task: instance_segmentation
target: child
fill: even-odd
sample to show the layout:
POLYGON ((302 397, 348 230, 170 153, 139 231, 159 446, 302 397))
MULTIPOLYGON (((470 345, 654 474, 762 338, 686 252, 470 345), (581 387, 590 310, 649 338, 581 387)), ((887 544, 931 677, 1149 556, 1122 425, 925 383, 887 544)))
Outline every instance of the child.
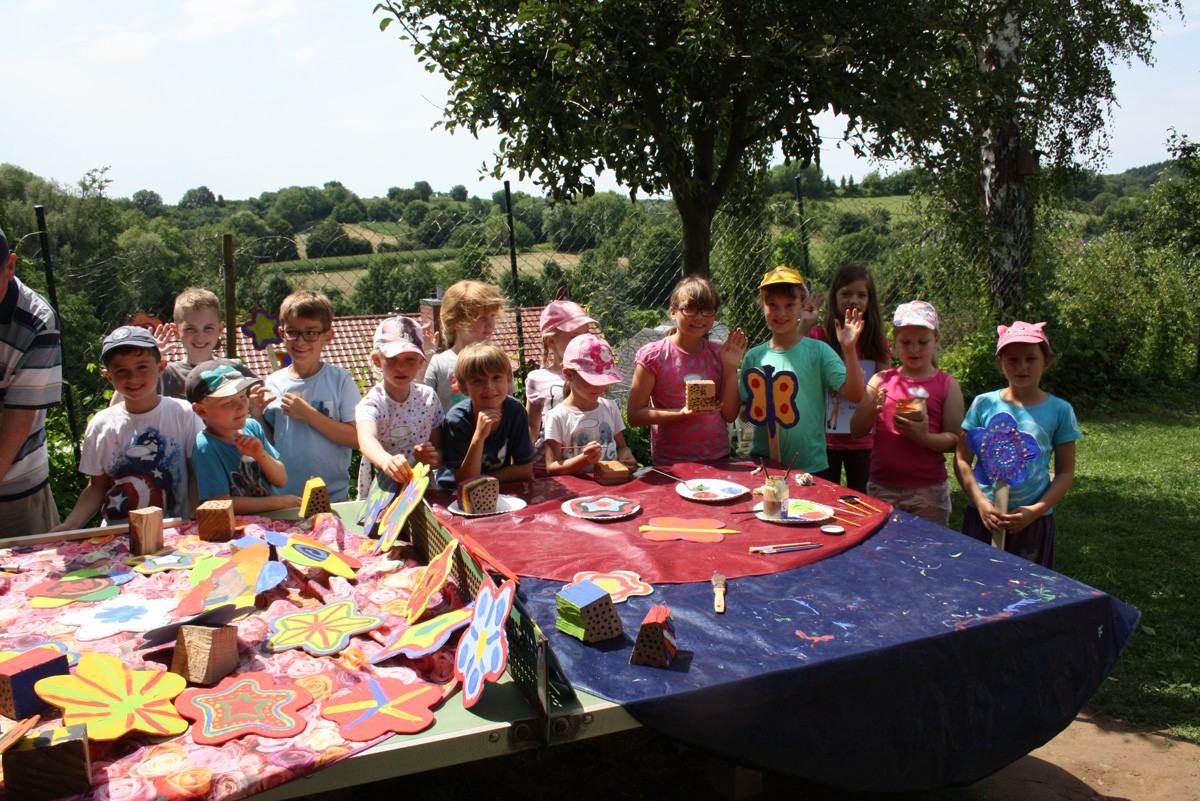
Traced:
POLYGON ((423 382, 434 389, 445 411, 466 398, 460 384, 455 383, 455 363, 462 350, 470 344, 490 341, 496 327, 497 316, 503 305, 503 298, 496 288, 477 281, 463 280, 451 285, 443 296, 440 316, 443 335, 447 349, 430 358, 423 382))
MULTIPOLYGON (((823 432, 824 393, 832 389, 854 403, 862 400, 863 384, 861 369, 857 359, 842 361, 828 344, 804 335, 815 321, 807 287, 798 271, 782 265, 766 273, 760 283, 760 303, 771 334, 771 340, 748 350, 741 368, 770 366, 778 370, 788 370, 796 375, 798 387, 795 402, 798 421, 792 428, 778 428, 781 462, 801 471, 816 473, 828 467, 823 432)), ((845 321, 835 321, 835 335, 844 352, 852 352, 863 329, 862 314, 852 306, 845 312, 845 321)), ((766 427, 755 427, 750 454, 769 458, 770 452, 766 427)), ((748 390, 742 385, 741 396, 744 402, 748 396, 748 390)))
POLYGON ((527 480, 533 477, 533 448, 524 406, 507 392, 512 380, 512 368, 509 359, 498 347, 485 343, 476 343, 465 347, 458 356, 455 367, 458 383, 467 393, 467 398, 450 409, 446 414, 443 426, 445 449, 444 468, 439 473, 439 485, 450 490, 456 483, 484 474, 492 475, 502 482, 527 480))
POLYGON ((955 379, 936 367, 934 356, 940 341, 938 318, 934 307, 925 301, 912 301, 898 306, 893 321, 893 344, 902 366, 876 373, 869 382, 864 399, 851 420, 851 436, 866 436, 874 425, 873 446, 867 494, 881 499, 898 508, 943 526, 947 524, 952 509, 944 454, 955 450, 963 417, 964 400, 960 386, 955 379), (924 411, 918 420, 896 415, 898 403, 909 398, 924 398, 924 411))
POLYGON ((624 440, 622 432, 624 425, 619 408, 603 395, 609 385, 622 381, 615 365, 612 350, 606 341, 592 334, 585 334, 571 341, 565 349, 562 371, 569 385, 569 391, 560 403, 548 412, 545 419, 546 435, 546 470, 549 475, 573 474, 591 471, 594 464, 602 460, 618 460, 630 468, 636 467, 636 460, 624 440))
POLYGON ((209 360, 196 366, 188 376, 185 392, 193 410, 205 423, 205 429, 196 435, 193 457, 199 500, 231 499, 235 514, 256 514, 299 506, 301 499, 298 495, 272 495, 272 488, 283 487, 287 481, 287 471, 258 421, 249 418, 249 388, 262 383, 261 379, 244 377, 237 369, 218 360, 209 360))
MULTIPOLYGON (((884 332, 875 285, 867 264, 861 261, 851 261, 835 272, 830 287, 831 302, 823 325, 812 326, 807 336, 826 341, 845 362, 846 357, 837 338, 837 325, 852 307, 862 315, 863 329, 854 355, 859 361, 865 382, 877 371, 890 365, 891 355, 884 332)), ((827 460, 830 466, 816 475, 836 484, 841 482, 844 467, 847 487, 865 494, 870 469, 872 436, 854 437, 849 432, 850 420, 857 406, 846 400, 837 392, 829 392, 826 398, 825 423, 827 460)))
POLYGON ((357 445, 355 407, 361 397, 355 382, 347 369, 321 361, 321 352, 332 340, 333 306, 323 293, 302 289, 285 298, 280 308, 280 333, 292 363, 268 377, 265 387, 255 387, 251 393, 251 412, 263 425, 287 469, 287 480, 283 494, 300 495, 309 477, 316 476, 324 479, 332 502, 348 499, 348 472, 352 451, 357 445))
POLYGON ((1008 381, 1007 388, 978 396, 971 405, 962 424, 964 431, 984 427, 995 413, 1006 412, 1016 419, 1020 431, 1036 438, 1042 454, 1029 468, 1028 478, 1010 489, 1009 512, 1002 515, 994 504, 995 485, 981 482, 971 468, 975 457, 964 435, 958 445, 954 471, 969 501, 963 520, 963 533, 985 542, 991 542, 991 532, 1007 531, 1005 550, 1052 569, 1054 565, 1056 526, 1052 508, 1062 500, 1073 482, 1076 453, 1075 441, 1082 437, 1071 404, 1040 389, 1040 379, 1056 358, 1044 331, 1045 323, 1016 322, 1011 326, 998 326, 997 363, 1008 381), (1054 473, 1049 467, 1053 453, 1054 473))
POLYGON ((130 511, 150 506, 161 507, 167 517, 190 516, 193 512, 190 458, 201 422, 183 400, 159 396, 158 381, 166 366, 154 337, 144 328, 122 325, 103 340, 101 355, 104 375, 125 400, 98 413, 87 423, 79 469, 90 478, 74 507, 56 531, 83 528, 99 511, 106 522, 125 521, 130 511))
POLYGON ((527 414, 529 418, 530 434, 535 443, 535 471, 544 466, 545 445, 542 428, 543 416, 562 400, 565 378, 561 367, 565 349, 572 340, 587 333, 594 321, 580 305, 567 300, 554 300, 543 309, 540 319, 540 325, 544 354, 544 366, 529 372, 525 384, 527 414))
POLYGON ((362 453, 358 478, 358 498, 367 498, 373 475, 372 465, 395 482, 406 482, 411 474, 409 464, 417 460, 435 468, 440 466, 442 408, 433 389, 415 380, 425 362, 423 333, 420 325, 412 318, 400 316, 381 321, 374 334, 371 361, 381 379, 358 404, 355 412, 359 447, 362 453))
POLYGON ((168 397, 184 397, 186 379, 194 366, 206 361, 214 360, 232 367, 247 378, 256 379, 256 375, 239 360, 216 357, 214 352, 223 331, 223 322, 219 300, 215 294, 202 288, 191 287, 180 293, 175 299, 172 324, 167 327, 177 334, 185 350, 184 361, 169 362, 163 376, 163 394, 168 397))
POLYGON ((691 461, 709 461, 727 457, 730 452, 728 424, 737 419, 739 407, 737 373, 738 365, 746 351, 746 337, 741 328, 731 332, 723 345, 705 339, 713 326, 720 299, 715 287, 703 276, 688 276, 676 285, 670 297, 669 314, 675 326, 664 339, 644 345, 635 356, 635 369, 628 400, 627 416, 630 426, 651 425, 652 463, 662 465, 691 461), (686 405, 686 384, 687 380, 713 380, 717 387, 718 409, 710 411, 688 409, 686 405))

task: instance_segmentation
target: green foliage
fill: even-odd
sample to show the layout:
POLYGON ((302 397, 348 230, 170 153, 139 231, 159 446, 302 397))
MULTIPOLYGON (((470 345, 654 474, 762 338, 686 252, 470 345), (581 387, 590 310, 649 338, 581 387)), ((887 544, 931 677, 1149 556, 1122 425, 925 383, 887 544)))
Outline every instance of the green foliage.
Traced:
POLYGON ((370 254, 372 250, 370 243, 363 239, 346 234, 341 224, 332 218, 320 222, 309 231, 305 238, 305 250, 307 258, 318 258, 370 254))
POLYGON ((212 191, 206 186, 200 186, 186 191, 177 206, 182 210, 187 210, 200 209, 217 205, 216 198, 212 191))
POLYGON ((419 308, 421 300, 432 295, 438 280, 437 273, 428 259, 404 260, 397 254, 390 254, 372 261, 366 274, 358 280, 352 299, 352 305, 355 314, 365 315, 415 311, 419 308))

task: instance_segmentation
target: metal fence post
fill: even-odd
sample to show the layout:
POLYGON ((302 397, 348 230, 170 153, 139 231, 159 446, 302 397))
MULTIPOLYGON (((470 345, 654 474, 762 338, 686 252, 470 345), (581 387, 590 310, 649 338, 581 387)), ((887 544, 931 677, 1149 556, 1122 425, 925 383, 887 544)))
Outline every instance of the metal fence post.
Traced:
POLYGON ((508 244, 513 288, 512 293, 515 301, 518 349, 518 372, 523 381, 527 373, 526 355, 523 332, 523 318, 521 310, 521 297, 519 287, 519 278, 515 237, 514 217, 512 207, 512 199, 509 180, 504 180, 504 188, 508 227, 508 244))
POLYGON ((77 468, 80 461, 80 437, 77 430, 72 386, 65 380, 66 364, 62 342, 65 336, 65 327, 63 317, 58 310, 56 287, 52 266, 51 253, 44 206, 39 204, 34 206, 39 232, 39 241, 42 253, 49 302, 58 319, 60 342, 60 362, 64 379, 62 383, 68 416, 68 426, 70 430, 75 461, 77 468))
POLYGON ((805 215, 805 209, 804 198, 800 176, 798 174, 794 180, 797 203, 803 259, 803 267, 802 274, 806 276, 810 276, 809 251, 809 240, 807 222, 805 215))

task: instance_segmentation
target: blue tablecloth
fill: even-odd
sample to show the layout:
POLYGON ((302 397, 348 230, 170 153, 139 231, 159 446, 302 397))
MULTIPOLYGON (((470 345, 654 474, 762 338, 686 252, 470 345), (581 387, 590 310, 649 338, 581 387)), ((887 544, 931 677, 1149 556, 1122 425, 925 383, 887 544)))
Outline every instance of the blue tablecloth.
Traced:
POLYGON ((801 569, 729 582, 726 614, 714 614, 712 588, 706 584, 658 585, 654 594, 619 605, 626 638, 589 646, 555 629, 557 583, 523 578, 520 591, 574 686, 624 705, 641 723, 689 745, 745 765, 787 773, 841 790, 911 792, 977 781, 1048 741, 1068 725, 1107 675, 1136 627, 1140 612, 1103 592, 904 513, 896 513, 874 537, 844 554, 801 569), (680 652, 670 670, 627 664, 639 625, 656 602, 672 608, 680 652))

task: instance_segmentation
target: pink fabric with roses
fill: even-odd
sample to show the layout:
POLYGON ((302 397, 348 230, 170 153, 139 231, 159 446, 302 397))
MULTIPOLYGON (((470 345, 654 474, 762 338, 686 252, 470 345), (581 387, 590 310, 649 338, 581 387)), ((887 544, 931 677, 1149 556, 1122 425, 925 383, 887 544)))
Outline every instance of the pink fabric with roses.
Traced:
MULTIPOLYGON (((195 745, 188 733, 169 739, 130 735, 111 742, 92 742, 93 793, 72 800, 153 801, 160 798, 225 800, 242 798, 291 780, 374 745, 385 738, 363 743, 344 741, 336 723, 321 718, 319 713, 331 697, 363 680, 368 658, 383 646, 364 635, 354 636, 348 649, 336 657, 315 658, 298 649, 269 655, 259 648, 269 635, 269 622, 285 612, 318 605, 310 591, 301 592, 297 579, 291 576, 283 585, 259 597, 268 607, 237 623, 243 659, 235 673, 259 670, 298 683, 311 693, 315 702, 301 711, 309 725, 296 737, 273 739, 249 735, 215 747, 195 745)), ((62 642, 70 651, 99 651, 116 656, 135 669, 163 669, 150 653, 136 651, 141 637, 128 633, 84 643, 74 641, 74 628, 57 622, 60 615, 76 604, 52 609, 32 609, 23 588, 68 571, 85 567, 123 569, 129 553, 125 536, 106 536, 36 549, 22 549, 4 562, 19 564, 25 571, 11 578, 0 612, 0 651, 25 648, 49 641, 62 642)), ((348 531, 335 515, 317 515, 313 529, 301 532, 358 557, 363 563, 354 582, 331 576, 326 594, 328 601, 354 598, 362 612, 385 615, 384 640, 403 628, 403 606, 422 569, 413 561, 398 565, 371 554, 375 543, 348 531)), ((421 660, 391 660, 370 669, 377 676, 441 684, 454 681, 454 646, 450 644, 421 660)), ((191 587, 186 570, 137 576, 120 590, 152 598, 181 597, 191 587)), ((198 552, 229 554, 229 544, 206 543, 193 536, 194 523, 166 533, 167 545, 198 552)), ((247 537, 267 527, 273 530, 299 529, 303 522, 241 517, 247 537)), ((61 725, 61 714, 55 708, 44 713, 39 732, 61 725)), ((463 605, 455 588, 433 600, 447 607, 463 605)), ((311 569, 311 577, 325 576, 324 570, 311 569)))

